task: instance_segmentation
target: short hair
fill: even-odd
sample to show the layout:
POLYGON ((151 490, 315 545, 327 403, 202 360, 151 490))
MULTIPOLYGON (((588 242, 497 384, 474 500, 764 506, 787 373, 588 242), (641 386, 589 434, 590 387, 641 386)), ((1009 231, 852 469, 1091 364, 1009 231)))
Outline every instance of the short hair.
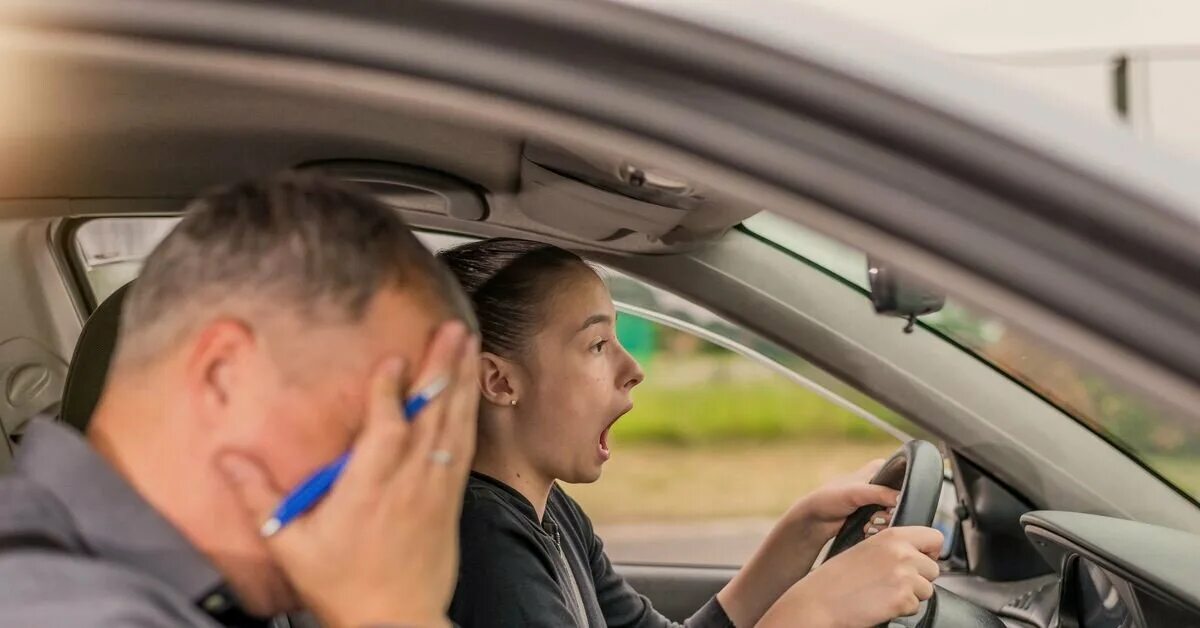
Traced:
POLYGON ((456 277, 469 297, 479 324, 482 350, 514 359, 525 355, 534 336, 543 325, 551 297, 561 290, 561 281, 579 271, 596 272, 582 258, 570 251, 548 244, 514 238, 495 238, 466 244, 438 252, 438 257, 456 277))
POLYGON ((459 317, 474 329, 474 317, 462 291, 453 278, 412 233, 398 213, 368 193, 348 183, 317 174, 288 171, 265 178, 238 183, 206 194, 188 205, 180 222, 148 256, 124 306, 116 353, 118 361, 150 358, 164 351, 220 309, 256 307, 283 308, 307 321, 360 322, 372 298, 383 288, 412 289, 449 317, 459 317))

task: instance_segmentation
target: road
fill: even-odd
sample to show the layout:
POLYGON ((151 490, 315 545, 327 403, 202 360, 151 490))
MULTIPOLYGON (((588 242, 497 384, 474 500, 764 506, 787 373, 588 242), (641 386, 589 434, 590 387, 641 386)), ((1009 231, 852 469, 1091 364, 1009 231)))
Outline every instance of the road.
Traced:
POLYGON ((607 553, 613 562, 729 566, 739 566, 747 560, 773 525, 771 519, 733 519, 713 522, 690 523, 618 524, 597 525, 597 533, 604 542, 607 553))

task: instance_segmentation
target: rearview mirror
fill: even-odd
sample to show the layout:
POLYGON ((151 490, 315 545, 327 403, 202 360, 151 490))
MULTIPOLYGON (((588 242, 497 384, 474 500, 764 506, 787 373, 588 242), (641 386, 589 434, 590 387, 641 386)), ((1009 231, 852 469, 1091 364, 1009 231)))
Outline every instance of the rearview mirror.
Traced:
POLYGON ((936 312, 944 308, 945 296, 912 281, 891 266, 878 260, 868 258, 868 274, 871 300, 877 314, 906 318, 910 322, 904 331, 911 332, 916 317, 936 312))

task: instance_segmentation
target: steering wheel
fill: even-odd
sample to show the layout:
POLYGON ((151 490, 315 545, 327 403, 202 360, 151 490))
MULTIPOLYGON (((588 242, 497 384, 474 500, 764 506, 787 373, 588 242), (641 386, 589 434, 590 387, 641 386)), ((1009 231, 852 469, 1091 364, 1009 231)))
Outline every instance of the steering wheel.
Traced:
MULTIPOLYGON (((944 479, 944 467, 941 453, 935 445, 927 441, 913 440, 904 444, 883 466, 870 483, 891 487, 900 491, 899 497, 890 526, 932 526, 944 479)), ((835 537, 825 559, 828 560, 866 539, 865 528, 872 517, 884 508, 876 505, 862 507, 849 516, 835 537)), ((930 615, 927 610, 932 601, 923 603, 920 610, 915 616, 898 620, 899 625, 919 627, 927 626, 930 615)), ((881 624, 885 628, 890 624, 881 624)))
MULTIPOLYGON (((939 500, 944 476, 943 459, 937 446, 925 441, 913 440, 905 444, 884 465, 870 482, 900 490, 900 495, 890 526, 931 526, 939 500)), ((1004 624, 996 615, 973 602, 935 585, 934 596, 922 604, 917 614, 896 619, 884 624, 879 628, 959 628, 965 626, 976 628, 1003 628, 1004 624)), ((835 537, 825 560, 829 559, 863 541, 867 522, 883 508, 879 506, 866 506, 852 514, 835 537)))
MULTIPOLYGON (((912 440, 904 444, 883 466, 870 483, 897 489, 900 493, 890 526, 932 526, 942 487, 944 476, 943 458, 938 448, 928 441, 912 440)), ((865 528, 872 517, 884 508, 876 504, 861 508, 849 516, 834 539, 826 558, 831 558, 866 539, 865 528)))

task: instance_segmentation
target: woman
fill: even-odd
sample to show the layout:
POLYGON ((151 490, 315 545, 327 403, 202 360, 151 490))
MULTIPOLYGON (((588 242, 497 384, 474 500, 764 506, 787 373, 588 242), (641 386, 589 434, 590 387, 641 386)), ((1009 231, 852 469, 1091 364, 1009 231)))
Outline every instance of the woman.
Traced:
MULTIPOLYGON (((450 615, 462 628, 531 627, 655 627, 672 625, 614 571, 586 514, 557 484, 596 482, 610 454, 609 428, 632 407, 630 392, 644 377, 638 365, 616 340, 614 304, 602 279, 576 255, 555 247, 523 240, 493 239, 446 250, 439 255, 461 282, 476 309, 482 336, 478 443, 462 514, 460 575, 450 615)), ((933 559, 941 545, 941 534, 929 528, 888 528, 809 573, 818 552, 853 511, 867 504, 894 506, 897 492, 865 483, 877 464, 860 471, 864 479, 826 486, 798 501, 781 519, 753 557, 720 592, 684 624, 691 628, 740 626, 868 627, 915 611, 920 600, 929 598, 939 568, 933 559)))

